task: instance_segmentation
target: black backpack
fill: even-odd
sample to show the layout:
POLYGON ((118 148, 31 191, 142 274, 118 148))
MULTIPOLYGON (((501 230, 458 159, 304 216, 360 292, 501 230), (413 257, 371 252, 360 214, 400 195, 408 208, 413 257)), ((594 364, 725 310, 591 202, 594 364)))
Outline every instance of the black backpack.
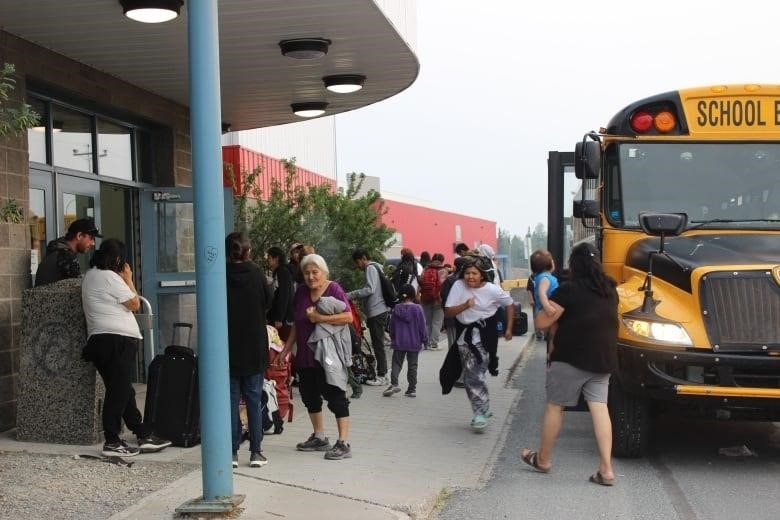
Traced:
POLYGON ((402 285, 408 284, 412 284, 412 281, 417 277, 416 264, 409 264, 405 262, 400 262, 393 274, 392 283, 395 291, 399 291, 402 285))
POLYGON ((373 262, 368 265, 374 266, 377 271, 379 276, 383 300, 388 307, 393 308, 398 303, 398 299, 395 287, 394 286, 387 277, 379 264, 373 262))
POLYGON ((446 302, 451 289, 453 285, 458 278, 458 272, 454 272, 448 276, 442 284, 440 291, 441 300, 441 304, 442 308, 445 308, 446 302))

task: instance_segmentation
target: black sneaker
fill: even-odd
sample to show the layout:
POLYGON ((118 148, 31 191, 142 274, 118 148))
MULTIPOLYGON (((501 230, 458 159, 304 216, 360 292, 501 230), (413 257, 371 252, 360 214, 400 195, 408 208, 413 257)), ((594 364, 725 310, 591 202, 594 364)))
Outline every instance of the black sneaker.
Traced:
POLYGON ((409 388, 405 393, 405 396, 412 398, 416 397, 416 391, 417 390, 409 388))
POLYGON ((340 460, 350 458, 352 457, 351 448, 349 444, 339 439, 330 450, 325 453, 324 458, 328 460, 340 460))
POLYGON ((331 446, 327 437, 319 440, 314 433, 304 442, 299 443, 295 446, 298 451, 327 451, 331 449, 331 446))
POLYGON ((261 467, 269 463, 264 455, 260 452, 252 452, 250 457, 249 466, 252 467, 261 467))
POLYGON ((170 441, 158 438, 154 435, 150 435, 144 438, 138 438, 138 447, 141 453, 153 453, 158 452, 171 445, 170 441))
POLYGON ((235 451, 232 455, 232 467, 234 468, 238 468, 239 463, 238 462, 238 453, 236 452, 235 451))
POLYGON ((122 440, 110 443, 107 442, 103 444, 102 455, 107 457, 116 456, 124 458, 139 455, 139 449, 128 446, 128 444, 122 440))

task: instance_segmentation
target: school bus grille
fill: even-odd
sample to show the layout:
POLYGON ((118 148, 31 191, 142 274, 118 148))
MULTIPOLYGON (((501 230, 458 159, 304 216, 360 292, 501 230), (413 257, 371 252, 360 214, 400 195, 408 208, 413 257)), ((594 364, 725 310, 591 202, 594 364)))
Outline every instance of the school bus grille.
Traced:
POLYGON ((780 287, 773 277, 770 270, 750 271, 714 272, 703 277, 700 285, 701 307, 707 332, 713 348, 720 352, 737 351, 763 352, 780 350, 780 287))

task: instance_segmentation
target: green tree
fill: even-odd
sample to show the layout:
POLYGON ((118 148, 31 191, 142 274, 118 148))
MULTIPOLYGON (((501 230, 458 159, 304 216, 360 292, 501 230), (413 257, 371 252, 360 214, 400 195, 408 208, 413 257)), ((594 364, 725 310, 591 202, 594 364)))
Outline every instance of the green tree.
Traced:
POLYGON ((531 238, 531 252, 540 249, 548 249, 547 240, 547 233, 544 224, 538 222, 532 233, 531 238))
POLYGON ((516 235, 512 236, 510 249, 511 253, 511 266, 517 268, 527 268, 527 260, 525 250, 525 242, 524 238, 516 235))
POLYGON ((327 260, 330 271, 330 278, 339 281, 347 290, 362 285, 363 275, 355 269, 351 256, 355 248, 366 248, 374 259, 382 260, 381 253, 389 245, 394 231, 380 222, 380 217, 386 210, 377 191, 371 190, 364 195, 358 195, 366 175, 353 173, 348 176, 348 185, 333 192, 329 186, 295 186, 297 171, 294 158, 282 161, 285 169, 285 181, 272 180, 267 200, 262 200, 264 195, 255 180, 264 173, 259 168, 248 174, 235 201, 236 228, 248 232, 253 246, 253 260, 260 263, 268 247, 276 244, 286 250, 295 242, 310 244, 327 260))
POLYGON ((339 280, 345 288, 356 288, 363 284, 364 276, 362 272, 356 270, 351 255, 358 248, 366 249, 372 259, 383 262, 382 251, 393 244, 392 239, 394 231, 379 221, 381 217, 387 210, 377 190, 370 190, 363 195, 359 195, 366 175, 353 172, 347 176, 348 182, 346 188, 339 188, 336 193, 319 191, 312 194, 315 213, 310 216, 318 233, 310 239, 317 250, 328 262, 331 273, 331 279, 339 280))
POLYGON ((29 105, 11 98, 16 82, 13 76, 15 72, 15 68, 13 64, 5 63, 3 67, 0 71, 0 139, 10 135, 18 135, 37 124, 39 120, 39 116, 29 105))
POLYGON ((511 245, 511 238, 508 231, 503 229, 499 228, 498 233, 497 243, 498 249, 497 253, 512 256, 511 245))

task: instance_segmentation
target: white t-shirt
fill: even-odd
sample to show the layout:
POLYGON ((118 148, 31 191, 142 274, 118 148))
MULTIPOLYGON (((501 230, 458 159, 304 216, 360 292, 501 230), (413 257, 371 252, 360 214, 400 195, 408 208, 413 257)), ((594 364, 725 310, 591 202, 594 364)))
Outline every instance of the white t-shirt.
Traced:
POLYGON ((133 299, 136 295, 118 274, 110 270, 103 270, 96 268, 92 268, 85 274, 82 284, 82 303, 86 320, 88 337, 97 334, 115 334, 138 338, 142 338, 138 324, 132 312, 121 303, 133 299))
MULTIPOLYGON (((462 304, 471 298, 475 298, 475 304, 467 309, 456 315, 456 320, 465 325, 493 316, 499 308, 513 304, 513 300, 509 294, 494 283, 486 283, 480 288, 469 288, 463 279, 455 281, 449 293, 445 307, 454 307, 462 304)), ((479 328, 474 328, 472 339, 473 344, 480 343, 479 328)), ((466 344, 462 334, 458 339, 459 344, 466 344)))
POLYGON ((420 291, 419 283, 418 279, 419 280, 423 273, 423 268, 422 266, 419 262, 415 261, 415 264, 417 276, 416 276, 412 279, 411 284, 415 289, 416 291, 420 291))

